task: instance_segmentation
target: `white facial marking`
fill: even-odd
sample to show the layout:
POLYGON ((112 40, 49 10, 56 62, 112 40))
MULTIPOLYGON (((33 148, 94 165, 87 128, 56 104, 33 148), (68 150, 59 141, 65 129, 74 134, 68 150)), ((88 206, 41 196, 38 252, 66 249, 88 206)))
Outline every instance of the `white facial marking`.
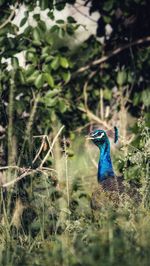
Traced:
POLYGON ((94 133, 92 135, 93 138, 97 133, 98 132, 94 133))
POLYGON ((101 135, 95 138, 97 139, 101 139, 104 135, 104 133, 101 133, 101 135))

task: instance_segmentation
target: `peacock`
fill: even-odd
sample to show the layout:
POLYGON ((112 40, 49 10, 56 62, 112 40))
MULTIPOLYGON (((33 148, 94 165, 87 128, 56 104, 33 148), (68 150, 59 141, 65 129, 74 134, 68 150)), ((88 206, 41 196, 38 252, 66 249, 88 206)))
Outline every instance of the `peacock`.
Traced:
MULTIPOLYGON (((118 129, 114 126, 114 130, 110 130, 106 131, 101 129, 97 129, 93 131, 89 134, 88 139, 91 139, 95 145, 99 148, 100 152, 100 156, 98 166, 98 172, 97 176, 99 185, 95 192, 93 192, 91 200, 91 205, 92 209, 99 209, 102 205, 103 204, 101 200, 102 200, 103 196, 104 196, 109 200, 114 203, 114 205, 118 204, 119 199, 121 194, 125 194, 125 190, 126 190, 123 176, 119 176, 119 177, 115 175, 111 158, 110 149, 110 144, 109 137, 113 137, 115 144, 118 140, 118 129)), ((136 190, 134 186, 131 186, 128 191, 126 191, 129 196, 137 195, 136 190)))

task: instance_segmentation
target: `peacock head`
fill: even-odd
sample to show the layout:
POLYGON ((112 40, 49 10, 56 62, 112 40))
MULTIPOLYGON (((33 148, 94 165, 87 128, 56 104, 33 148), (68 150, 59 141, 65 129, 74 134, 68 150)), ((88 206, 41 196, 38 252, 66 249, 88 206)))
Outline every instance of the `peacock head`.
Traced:
POLYGON ((115 130, 110 130, 106 131, 99 129, 97 129, 93 131, 89 134, 88 139, 91 139, 95 145, 97 145, 100 149, 104 144, 108 144, 109 142, 109 137, 113 137, 115 144, 118 140, 118 130, 115 126, 114 129, 115 130))

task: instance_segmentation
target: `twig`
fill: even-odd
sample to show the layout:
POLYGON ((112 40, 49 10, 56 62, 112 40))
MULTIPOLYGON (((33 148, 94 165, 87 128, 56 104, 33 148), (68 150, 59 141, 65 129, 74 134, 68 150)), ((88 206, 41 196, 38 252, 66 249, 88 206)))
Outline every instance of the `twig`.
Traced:
POLYGON ((46 167, 41 167, 43 168, 38 168, 40 169, 49 171, 53 171, 57 173, 57 171, 55 169, 46 167))
POLYGON ((25 177, 26 176, 34 172, 33 171, 35 172, 35 170, 28 170, 27 171, 15 179, 10 181, 11 182, 8 182, 2 185, 3 188, 10 186, 14 184, 25 177))
POLYGON ((103 91, 104 90, 100 89, 100 116, 103 121, 104 117, 104 104, 103 95, 103 91))
POLYGON ((82 11, 79 9, 80 8, 81 4, 78 9, 78 7, 77 6, 73 6, 74 9, 79 13, 86 18, 87 18, 91 21, 95 23, 97 23, 97 20, 94 19, 90 16, 86 14, 82 11))
POLYGON ((64 128, 64 124, 59 130, 54 139, 53 140, 53 141, 50 148, 49 149, 46 155, 42 161, 40 165, 40 169, 41 168, 47 159, 50 154, 57 139, 60 134, 64 128))
POLYGON ((87 116, 91 119, 98 123, 103 125, 106 129, 110 130, 111 128, 107 122, 102 120, 94 114, 88 109, 86 109, 82 107, 78 107, 78 109, 85 113, 87 113, 87 116))
POLYGON ((46 136, 44 135, 42 139, 42 142, 38 152, 37 153, 34 158, 32 162, 32 163, 36 163, 35 162, 41 153, 45 144, 45 140, 46 136))
POLYGON ((74 130, 74 132, 79 132, 79 133, 84 129, 93 123, 89 122, 83 126, 79 127, 74 130))
MULTIPOLYGON (((45 140, 47 140, 49 147, 49 149, 51 145, 48 135, 40 135, 38 136, 33 136, 33 138, 42 138, 42 142, 40 148, 32 162, 33 163, 35 163, 36 159, 37 160, 43 149, 45 144, 45 140)), ((51 154, 53 158, 53 154, 51 150, 51 154)))
MULTIPOLYGON (((90 119, 104 126, 106 130, 111 130, 112 128, 113 127, 109 125, 106 121, 102 120, 97 116, 94 114, 88 109, 86 109, 82 107, 78 107, 78 109, 85 113, 86 113, 89 118, 90 119)), ((119 138, 121 142, 125 145, 125 142, 127 146, 128 145, 133 141, 134 137, 135 136, 131 136, 131 137, 127 142, 126 139, 121 135, 119 135, 119 138)))
POLYGON ((15 80, 15 75, 14 71, 11 75, 10 83, 9 96, 8 113, 8 164, 13 164, 14 160, 14 153, 15 149, 13 132, 14 130, 13 126, 14 118, 14 99, 15 89, 15 85, 14 78, 15 80))
MULTIPOLYGON (((47 174, 43 171, 47 170, 48 171, 55 171, 56 173, 56 170, 52 168, 46 168, 42 167, 44 168, 40 167, 42 168, 30 169, 32 168, 25 169, 25 172, 21 174, 21 175, 10 181, 6 183, 2 184, 2 186, 3 188, 13 185, 25 177, 34 173, 41 172, 44 174, 47 174)), ((25 168, 20 168, 16 166, 15 167, 20 169, 21 170, 25 168)), ((9 166, 6 166, 5 169, 9 168, 9 166)))
POLYGON ((18 0, 15 4, 13 9, 11 13, 7 19, 0 25, 0 29, 1 29, 7 25, 13 18, 15 14, 16 9, 18 4, 18 0))
POLYGON ((150 42, 150 36, 142 38, 141 38, 128 44, 127 44, 112 51, 107 55, 88 64, 87 66, 79 68, 74 74, 77 75, 75 74, 81 73, 87 70, 92 66, 94 66, 100 64, 101 64, 106 61, 112 57, 125 50, 131 47, 132 46, 133 46, 145 43, 146 42, 150 42))
POLYGON ((66 140, 64 136, 63 141, 64 146, 65 160, 65 170, 66 182, 66 186, 67 198, 68 208, 70 204, 69 189, 69 183, 68 168, 68 156, 67 151, 66 140))
POLYGON ((85 108, 87 111, 88 107, 88 98, 87 93, 88 81, 86 81, 83 88, 84 102, 85 108))
POLYGON ((37 135, 33 136, 33 138, 42 138, 46 136, 47 135, 37 135))
POLYGON ((20 170, 24 169, 17 166, 2 166, 4 167, 0 167, 0 172, 2 170, 6 170, 10 168, 14 169, 12 168, 16 169, 20 169, 20 170))
POLYGON ((18 161, 18 165, 20 165, 20 164, 23 154, 26 142, 28 139, 29 138, 33 123, 37 108, 40 97, 40 92, 36 95, 35 100, 33 106, 31 110, 29 119, 27 123, 27 127, 26 127, 24 140, 21 150, 18 161))

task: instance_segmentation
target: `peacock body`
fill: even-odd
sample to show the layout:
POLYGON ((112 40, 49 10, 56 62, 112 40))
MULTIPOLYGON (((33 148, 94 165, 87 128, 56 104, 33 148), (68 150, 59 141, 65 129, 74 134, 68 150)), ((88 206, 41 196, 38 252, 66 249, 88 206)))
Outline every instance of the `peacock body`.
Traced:
MULTIPOLYGON (((99 185, 97 189, 92 195, 91 202, 91 206, 93 209, 97 209, 101 207, 103 203, 104 197, 106 200, 106 196, 108 201, 111 200, 114 204, 118 204, 119 199, 121 194, 125 192, 125 189, 124 180, 122 176, 117 177, 114 172, 111 158, 110 149, 110 144, 109 137, 110 135, 114 137, 115 144, 118 140, 118 130, 115 126, 114 131, 106 131, 98 129, 91 132, 88 138, 92 140, 95 145, 99 148, 100 152, 100 154, 98 166, 98 172, 97 177, 99 185)), ((133 188, 131 192, 131 189, 128 194, 134 194, 134 190, 133 188)))

